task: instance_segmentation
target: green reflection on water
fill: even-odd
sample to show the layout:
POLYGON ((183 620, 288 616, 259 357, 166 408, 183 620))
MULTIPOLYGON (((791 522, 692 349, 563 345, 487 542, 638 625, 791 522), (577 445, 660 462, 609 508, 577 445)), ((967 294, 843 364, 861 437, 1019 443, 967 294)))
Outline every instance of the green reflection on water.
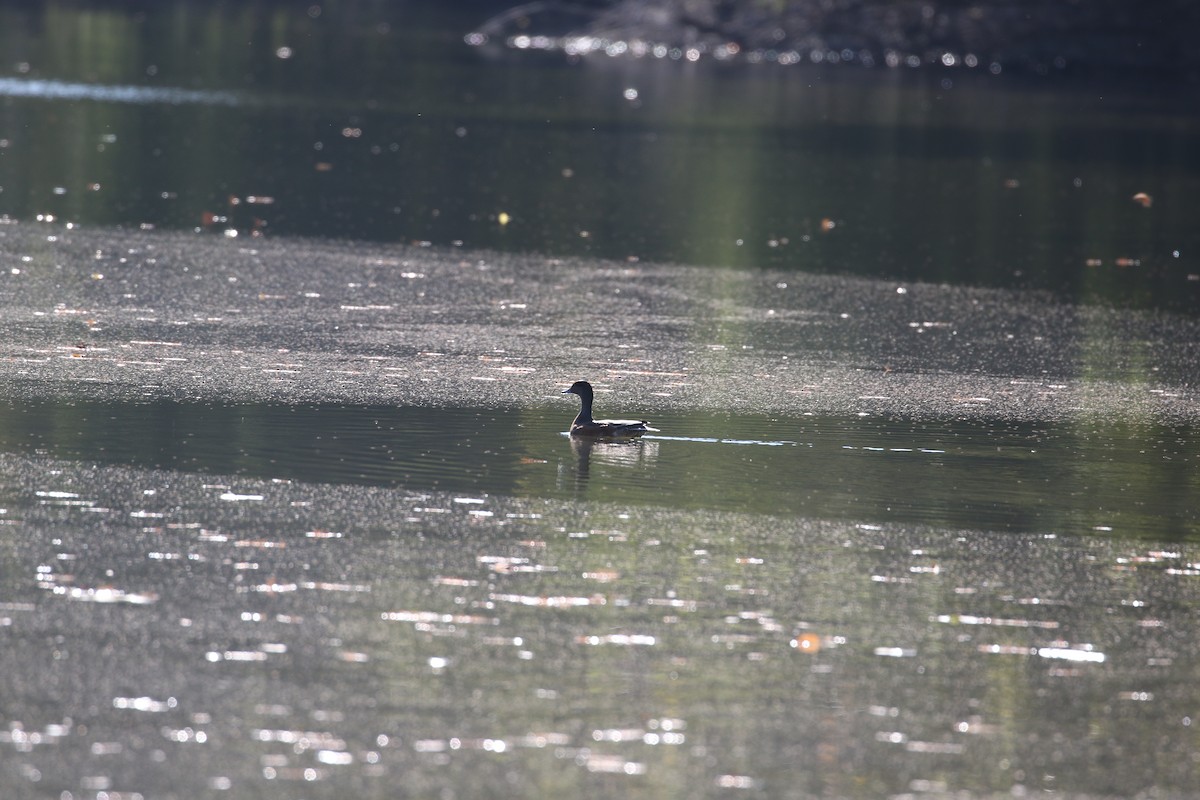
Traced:
POLYGON ((1200 488, 1195 431, 1147 423, 1003 423, 832 417, 766 418, 753 415, 658 415, 653 422, 664 431, 630 443, 592 443, 562 436, 569 409, 515 411, 329 406, 62 403, 0 406, 0 447, 82 460, 294 480, 444 490, 484 495, 571 499, 877 522, 916 522, 958 529, 1060 532, 1184 539, 1200 535, 1200 522, 1192 499, 1200 488))
MULTIPOLYGON (((363 12, 333 3, 314 19, 303 6, 258 4, 242 9, 172 1, 135 12, 76 4, 0 10, 0 26, 29 69, 14 80, 230 92, 237 102, 116 102, 101 92, 90 98, 6 97, 6 147, 0 150, 0 212, 27 219, 46 212, 74 222, 194 228, 208 213, 225 214, 229 196, 275 197, 273 206, 255 209, 270 233, 463 243, 520 252, 679 261, 707 265, 764 266, 924 280, 1042 287, 1087 301, 1193 310, 1200 302, 1186 254, 1200 250, 1193 198, 1200 196, 1200 138, 1190 104, 1164 89, 1009 81, 970 74, 827 68, 728 67, 599 59, 576 65, 534 57, 488 61, 460 41, 476 20, 473 6, 398 3, 363 12), (1148 210, 1130 200, 1140 190, 1157 198, 1148 210)), ((251 224, 244 206, 232 215, 245 232, 251 224)))

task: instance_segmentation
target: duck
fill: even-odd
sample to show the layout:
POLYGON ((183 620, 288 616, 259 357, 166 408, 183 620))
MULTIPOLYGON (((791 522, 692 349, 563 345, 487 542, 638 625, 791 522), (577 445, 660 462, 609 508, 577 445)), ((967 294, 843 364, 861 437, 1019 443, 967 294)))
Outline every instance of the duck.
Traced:
POLYGON ((592 416, 594 390, 589 382, 581 380, 574 383, 561 393, 578 395, 581 400, 581 410, 572 422, 569 433, 574 437, 607 438, 624 438, 637 437, 649 432, 655 432, 659 429, 651 427, 643 420, 595 420, 592 416))

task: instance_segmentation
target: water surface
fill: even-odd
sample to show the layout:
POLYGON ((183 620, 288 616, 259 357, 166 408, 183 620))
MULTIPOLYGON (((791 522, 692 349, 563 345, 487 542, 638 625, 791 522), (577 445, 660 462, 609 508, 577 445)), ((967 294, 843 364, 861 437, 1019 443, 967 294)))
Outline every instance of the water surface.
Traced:
MULTIPOLYGON (((421 795, 448 787, 477 796, 723 797, 734 791, 774 797, 865 796, 952 791, 969 797, 1059 789, 1078 796, 1130 796, 1147 791, 1187 794, 1200 776, 1192 751, 1200 554, 1194 542, 932 527, 911 522, 785 517, 597 499, 572 500, 152 469, 0 452, 0 552, 8 573, 0 602, 0 665, 5 673, 0 781, 10 797, 140 796, 393 797, 398 783, 421 795)), ((567 445, 550 432, 547 452, 567 445)))
POLYGON ((359 8, 264 2, 237 14, 222 6, 167 1, 130 13, 121 7, 4 5, 0 12, 11 55, 0 69, 0 96, 10 125, 0 129, 0 214, 85 224, 422 242, 506 251, 758 268, 1047 289, 1077 301, 1194 311, 1200 304, 1194 198, 1200 195, 1200 131, 1192 87, 1184 82, 993 75, 982 69, 867 69, 857 65, 737 65, 594 56, 581 62, 526 53, 495 59, 462 41, 496 4, 403 3, 359 8))
POLYGON ((0 796, 6 798, 465 797, 1186 796, 1200 783, 1195 731, 1200 563, 1197 470, 1200 138, 1189 86, 970 72, 516 57, 496 60, 462 42, 487 3, 119 4, 0 4, 0 611, 0 796), (661 432, 626 445, 577 443, 562 434, 575 406, 557 392, 579 377, 596 382, 605 415, 646 415, 661 432))
POLYGON ((874 415, 787 417, 693 412, 655 415, 658 432, 629 442, 597 442, 568 437, 562 432, 573 406, 516 410, 328 405, 221 405, 167 402, 130 404, 73 402, 0 405, 0 449, 86 461, 249 477, 563 500, 571 499, 831 519, 858 519, 1030 533, 1047 532, 1187 540, 1200 535, 1200 517, 1191 498, 1200 476, 1196 433, 1187 425, 1105 423, 1095 419, 1073 423, 888 418, 874 415))

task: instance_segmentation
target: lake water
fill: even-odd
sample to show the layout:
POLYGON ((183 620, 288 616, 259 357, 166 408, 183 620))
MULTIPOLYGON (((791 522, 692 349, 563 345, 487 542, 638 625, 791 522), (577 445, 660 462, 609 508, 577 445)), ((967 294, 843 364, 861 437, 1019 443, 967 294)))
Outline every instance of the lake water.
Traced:
POLYGON ((746 267, 1048 289, 1072 300, 1188 310, 1200 306, 1200 237, 1191 214, 1200 186, 1194 87, 1184 82, 991 75, 985 68, 872 69, 855 66, 697 63, 599 56, 579 64, 533 53, 490 54, 463 41, 499 4, 417 2, 356 9, 313 5, 314 16, 287 3, 264 3, 238 13, 220 6, 172 1, 133 13, 100 5, 72 11, 3 4, 0 25, 10 41, 0 83, 6 128, 0 135, 0 214, 91 224, 253 230, 260 219, 269 234, 417 242, 521 252, 746 267))
POLYGON ((1192 796, 1200 783, 1195 696, 1200 591, 1200 323, 1197 209, 1200 132, 1188 85, 946 70, 666 62, 480 52, 462 41, 494 3, 227 7, 168 2, 133 12, 110 6, 0 4, 0 596, 0 792, 3 798, 436 797, 1192 796), (559 392, 580 377, 596 383, 598 416, 645 416, 659 431, 628 443, 584 442, 563 435, 579 401, 559 392))
MULTIPOLYGON (((1136 493, 1116 504, 1055 485, 1057 525, 1044 508, 1017 508, 1018 494, 971 491, 986 481, 1016 482, 1012 471, 973 475, 942 453, 907 456, 812 448, 806 470, 793 472, 795 501, 768 480, 762 502, 808 512, 775 514, 721 510, 758 469, 750 448, 783 454, 782 446, 730 444, 725 481, 678 492, 680 452, 701 443, 648 440, 620 451, 592 452, 590 471, 551 424, 542 426, 541 446, 492 474, 482 449, 467 458, 453 439, 420 475, 421 447, 403 448, 404 436, 375 435, 396 460, 377 458, 333 462, 322 484, 290 477, 319 466, 310 449, 298 465, 286 461, 290 447, 258 449, 247 444, 168 456, 196 467, 245 459, 259 466, 226 473, 96 463, 96 455, 126 462, 130 453, 91 449, 88 461, 9 451, 0 456, 7 577, 0 617, 5 675, 4 782, 11 796, 393 796, 398 783, 417 794, 633 796, 720 795, 733 790, 775 796, 963 792, 971 795, 1068 787, 1077 795, 1130 796, 1152 785, 1187 793, 1197 777, 1191 742, 1199 552, 1193 540, 1163 537, 1196 529, 1191 511, 1140 511, 1136 493), (887 458, 905 458, 914 474, 939 462, 948 500, 868 482, 887 458), (841 458, 864 467, 836 493, 828 489, 841 458), (963 520, 980 503, 972 528, 913 522, 926 514, 963 520), (1147 540, 1125 533, 1152 515, 1163 523, 1147 540), (519 486, 551 487, 490 493, 505 476, 519 486), (380 486, 394 480, 439 488, 380 486)), ((361 437, 362 412, 336 413, 302 438, 361 437)), ((885 438, 837 439, 881 446, 885 438)))
POLYGON ((702 412, 654 416, 660 431, 629 442, 596 442, 569 438, 562 433, 574 409, 565 399, 560 409, 536 406, 515 412, 483 408, 434 408, 332 405, 225 405, 205 403, 112 404, 77 401, 0 406, 0 447, 12 451, 130 466, 252 478, 395 488, 653 505, 666 499, 672 508, 836 519, 861 518, 956 528, 1034 533, 1046 531, 1188 541, 1200 535, 1200 510, 1178 481, 1188 480, 1200 455, 1193 426, 1119 423, 998 422, 991 420, 914 420, 865 415, 788 417, 702 412))

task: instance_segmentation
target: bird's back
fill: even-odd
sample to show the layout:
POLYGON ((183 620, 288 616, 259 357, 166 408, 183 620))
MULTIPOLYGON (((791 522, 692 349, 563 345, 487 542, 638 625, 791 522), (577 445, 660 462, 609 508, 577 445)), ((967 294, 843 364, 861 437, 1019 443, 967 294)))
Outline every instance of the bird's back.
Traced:
POLYGON ((637 436, 645 433, 658 431, 642 420, 588 420, 584 421, 576 420, 571 429, 571 434, 576 435, 606 437, 637 436))

